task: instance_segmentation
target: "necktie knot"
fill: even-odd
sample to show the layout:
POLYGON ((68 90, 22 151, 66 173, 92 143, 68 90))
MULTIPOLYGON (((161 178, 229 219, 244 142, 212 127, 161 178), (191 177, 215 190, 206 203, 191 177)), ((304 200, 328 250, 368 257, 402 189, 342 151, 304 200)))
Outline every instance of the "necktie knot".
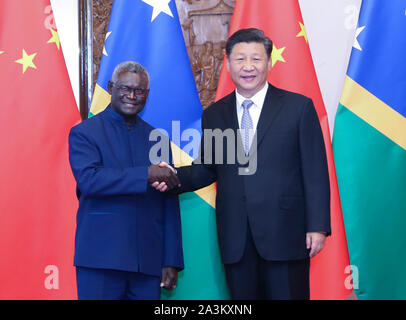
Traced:
POLYGON ((246 100, 244 100, 242 104, 243 109, 246 110, 247 110, 254 104, 253 101, 252 101, 248 99, 246 100))

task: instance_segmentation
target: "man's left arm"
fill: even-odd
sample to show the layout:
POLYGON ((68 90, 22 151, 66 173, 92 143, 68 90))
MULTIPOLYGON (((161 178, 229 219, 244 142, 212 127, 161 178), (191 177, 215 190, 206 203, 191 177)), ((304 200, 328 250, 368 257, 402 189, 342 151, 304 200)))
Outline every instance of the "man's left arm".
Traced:
POLYGON ((182 242, 181 227, 180 210, 178 196, 174 195, 164 194, 165 199, 164 228, 164 250, 163 265, 161 283, 161 287, 170 290, 176 287, 177 277, 178 279, 177 273, 184 268, 182 242))
POLYGON ((311 249, 310 253, 310 257, 315 256, 324 246, 326 236, 331 235, 330 216, 330 190, 328 166, 324 141, 322 132, 319 121, 313 102, 309 99, 303 110, 300 122, 299 131, 299 139, 303 178, 306 208, 305 207, 306 217, 306 244, 308 249, 311 249))

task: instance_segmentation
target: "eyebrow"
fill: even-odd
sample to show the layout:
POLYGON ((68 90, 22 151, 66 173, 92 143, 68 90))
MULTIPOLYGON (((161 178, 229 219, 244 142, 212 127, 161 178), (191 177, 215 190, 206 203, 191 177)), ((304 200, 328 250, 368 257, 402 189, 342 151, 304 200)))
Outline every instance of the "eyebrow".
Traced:
POLYGON ((236 53, 236 55, 245 56, 261 56, 261 54, 259 53, 254 53, 250 54, 241 52, 237 52, 239 53, 236 53))

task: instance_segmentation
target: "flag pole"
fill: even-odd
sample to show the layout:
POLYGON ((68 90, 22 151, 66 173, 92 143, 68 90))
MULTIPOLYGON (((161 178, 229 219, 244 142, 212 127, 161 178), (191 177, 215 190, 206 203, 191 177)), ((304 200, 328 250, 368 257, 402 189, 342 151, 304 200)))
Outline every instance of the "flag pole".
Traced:
POLYGON ((88 119, 89 107, 93 92, 93 67, 92 58, 93 54, 92 45, 92 0, 79 0, 78 4, 79 24, 79 44, 80 48, 79 65, 79 106, 81 117, 83 119, 88 119))

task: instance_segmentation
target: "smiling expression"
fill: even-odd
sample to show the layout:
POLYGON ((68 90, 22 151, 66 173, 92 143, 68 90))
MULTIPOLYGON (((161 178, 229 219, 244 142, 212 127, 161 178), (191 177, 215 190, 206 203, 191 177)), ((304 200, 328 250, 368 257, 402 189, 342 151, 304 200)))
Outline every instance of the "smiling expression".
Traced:
POLYGON ((124 86, 132 88, 137 88, 148 89, 148 78, 146 74, 142 73, 137 73, 124 71, 119 74, 118 79, 115 83, 109 82, 108 88, 111 95, 111 107, 118 113, 122 115, 127 122, 132 121, 137 114, 142 111, 146 103, 148 95, 148 91, 143 95, 136 95, 133 89, 129 94, 125 94, 121 93, 119 88, 124 86))
POLYGON ((249 43, 245 42, 241 42, 234 45, 230 55, 227 57, 226 64, 228 70, 233 81, 236 86, 238 92, 246 98, 250 98, 263 88, 267 80, 268 74, 271 68, 271 61, 268 57, 264 46, 262 43, 252 42, 249 43))

